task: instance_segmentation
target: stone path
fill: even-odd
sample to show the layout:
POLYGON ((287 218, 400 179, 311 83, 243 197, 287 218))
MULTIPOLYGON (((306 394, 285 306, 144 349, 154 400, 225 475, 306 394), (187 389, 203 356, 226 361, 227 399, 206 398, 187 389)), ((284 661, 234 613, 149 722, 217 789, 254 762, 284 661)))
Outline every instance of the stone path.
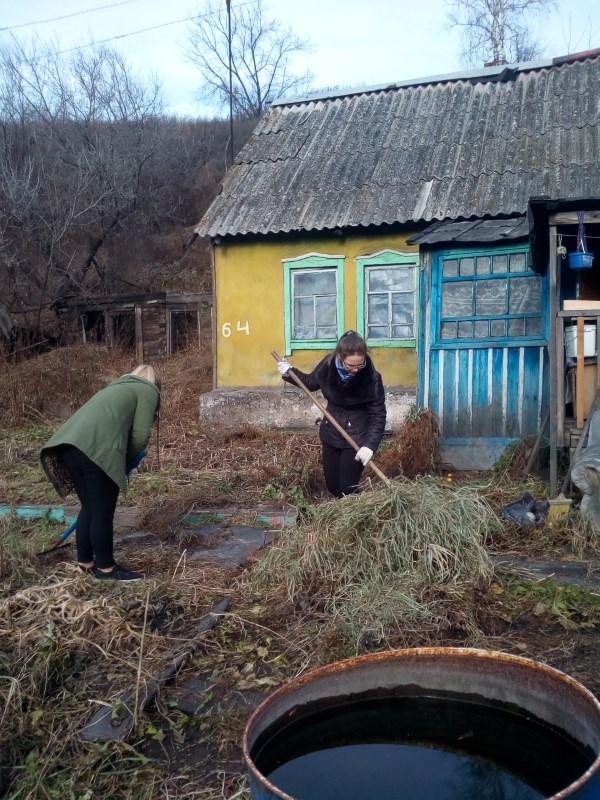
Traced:
POLYGON ((495 556, 492 560, 496 566, 502 566, 518 572, 522 572, 532 579, 537 580, 551 579, 560 584, 571 584, 590 587, 600 586, 600 569, 598 564, 592 566, 590 562, 578 561, 536 560, 509 556, 495 556))

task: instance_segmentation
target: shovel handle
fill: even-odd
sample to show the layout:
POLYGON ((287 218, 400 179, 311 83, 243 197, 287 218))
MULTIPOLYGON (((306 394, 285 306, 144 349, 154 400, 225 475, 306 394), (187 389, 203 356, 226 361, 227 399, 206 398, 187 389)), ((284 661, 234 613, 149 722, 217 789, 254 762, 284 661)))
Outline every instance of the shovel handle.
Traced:
MULTIPOLYGON (((311 400, 319 409, 321 412, 355 451, 359 451, 360 447, 354 440, 338 422, 327 410, 325 406, 320 401, 304 384, 300 378, 291 370, 289 374, 294 382, 311 400)), ((387 486, 391 486, 391 482, 383 472, 370 460, 367 464, 373 471, 387 486)), ((276 361, 281 361, 281 358, 274 349, 271 354, 276 361)))

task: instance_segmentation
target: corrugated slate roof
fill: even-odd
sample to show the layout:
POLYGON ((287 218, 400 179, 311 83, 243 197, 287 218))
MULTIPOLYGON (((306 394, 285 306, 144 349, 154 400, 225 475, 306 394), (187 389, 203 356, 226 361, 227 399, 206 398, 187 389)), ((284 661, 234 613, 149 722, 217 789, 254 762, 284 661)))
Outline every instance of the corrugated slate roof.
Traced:
POLYGON ((215 236, 331 229, 397 223, 525 214, 530 196, 571 197, 600 196, 600 51, 593 51, 588 57, 484 71, 417 82, 273 106, 258 125, 224 180, 222 191, 209 208, 197 229, 200 235, 215 236))
POLYGON ((447 220, 436 222, 426 228, 426 230, 408 239, 408 244, 423 244, 482 243, 522 239, 529 236, 529 225, 526 215, 510 219, 480 219, 457 222, 447 220))

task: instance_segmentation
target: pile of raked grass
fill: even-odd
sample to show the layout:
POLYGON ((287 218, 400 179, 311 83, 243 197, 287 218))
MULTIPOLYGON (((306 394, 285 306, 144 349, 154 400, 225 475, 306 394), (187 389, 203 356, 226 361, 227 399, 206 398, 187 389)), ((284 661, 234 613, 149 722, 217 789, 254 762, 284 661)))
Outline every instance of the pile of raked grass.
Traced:
POLYGON ((485 545, 487 538, 499 525, 496 515, 474 489, 461 487, 430 478, 413 480, 397 479, 388 487, 372 489, 318 506, 307 521, 293 530, 284 532, 254 569, 252 579, 257 589, 284 592, 290 601, 310 604, 342 625, 355 640, 375 637, 379 640, 410 638, 411 632, 427 637, 455 627, 458 618, 464 631, 476 635, 475 609, 469 607, 476 589, 488 588, 492 575, 492 567, 485 545))

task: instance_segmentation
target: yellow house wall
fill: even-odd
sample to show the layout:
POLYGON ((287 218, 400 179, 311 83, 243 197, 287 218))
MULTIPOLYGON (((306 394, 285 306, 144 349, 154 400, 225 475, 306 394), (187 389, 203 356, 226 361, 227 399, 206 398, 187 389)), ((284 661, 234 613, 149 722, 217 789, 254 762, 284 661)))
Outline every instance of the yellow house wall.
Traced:
MULTIPOLYGON (((224 243, 214 247, 216 367, 215 387, 279 385, 280 379, 271 350, 284 356, 285 344, 284 317, 284 278, 283 259, 298 257, 313 253, 344 257, 344 309, 346 330, 356 328, 356 258, 373 254, 385 249, 417 253, 417 247, 407 245, 406 241, 414 232, 410 233, 357 237, 334 237, 317 240, 279 240, 241 243, 224 243)), ((417 377, 416 352, 414 348, 383 348, 373 348, 369 351, 386 385, 416 386, 417 377)), ((313 350, 294 350, 289 361, 304 371, 309 371, 329 351, 313 350)))

